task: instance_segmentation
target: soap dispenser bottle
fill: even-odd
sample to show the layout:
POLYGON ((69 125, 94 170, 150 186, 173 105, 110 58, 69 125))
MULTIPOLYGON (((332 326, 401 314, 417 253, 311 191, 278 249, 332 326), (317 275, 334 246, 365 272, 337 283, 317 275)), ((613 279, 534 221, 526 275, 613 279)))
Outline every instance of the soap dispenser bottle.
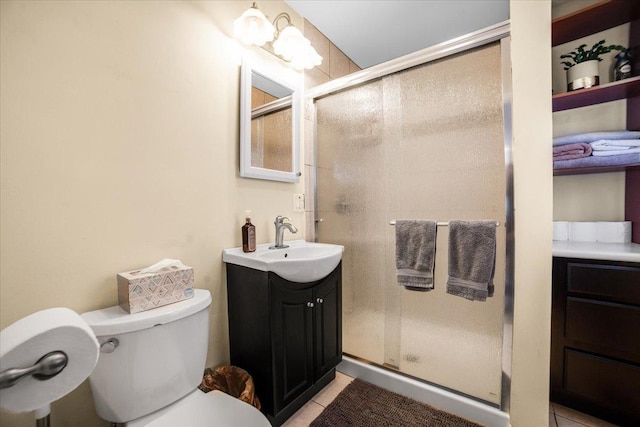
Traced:
POLYGON ((242 244, 243 252, 254 252, 256 249, 256 245, 255 226, 251 222, 250 215, 251 211, 246 211, 246 223, 242 227, 242 244))

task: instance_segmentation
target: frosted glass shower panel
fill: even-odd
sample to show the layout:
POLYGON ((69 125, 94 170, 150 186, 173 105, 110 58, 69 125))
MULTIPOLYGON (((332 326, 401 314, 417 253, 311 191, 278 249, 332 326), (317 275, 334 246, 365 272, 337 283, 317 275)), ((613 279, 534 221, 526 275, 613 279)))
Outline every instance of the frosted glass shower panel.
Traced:
POLYGON ((343 257, 343 341, 344 351, 371 360, 382 360, 384 355, 385 303, 385 283, 379 279, 384 273, 384 265, 369 261, 384 259, 385 244, 385 230, 379 226, 385 214, 380 202, 385 197, 386 185, 378 178, 385 163, 383 144, 383 116, 382 81, 377 81, 321 99, 322 108, 317 108, 317 139, 328 143, 318 143, 317 192, 317 213, 323 220, 321 228, 322 239, 345 245, 343 257))
POLYGON ((344 307, 343 348, 345 352, 490 402, 500 404, 505 265, 505 227, 497 227, 496 293, 485 302, 472 302, 446 293, 448 237, 448 227, 438 227, 434 291, 427 292, 408 290, 396 284, 395 255, 395 231, 388 221, 396 219, 431 219, 444 222, 454 219, 494 219, 504 226, 506 186, 500 45, 496 43, 386 76, 381 79, 316 100, 317 190, 319 223, 317 235, 319 241, 338 242, 345 246, 343 295, 344 307))

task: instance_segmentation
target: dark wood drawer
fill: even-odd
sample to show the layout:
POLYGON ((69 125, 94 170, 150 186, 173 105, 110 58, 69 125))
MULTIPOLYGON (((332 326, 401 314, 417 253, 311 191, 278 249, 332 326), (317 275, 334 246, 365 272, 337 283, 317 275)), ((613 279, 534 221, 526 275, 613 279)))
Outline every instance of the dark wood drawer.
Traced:
POLYGON ((640 408, 640 367, 589 354, 567 349, 565 353, 565 371, 564 380, 566 390, 601 406, 606 406, 626 418, 638 420, 638 408, 640 408))
POLYGON ((567 289, 569 293, 577 293, 589 296, 608 298, 624 301, 631 304, 640 304, 640 268, 636 267, 602 264, 597 264, 575 263, 569 262, 567 265, 567 289))
POLYGON ((640 307, 621 304, 569 297, 567 299, 565 332, 566 338, 595 346, 601 350, 599 352, 617 356, 640 364, 640 307))

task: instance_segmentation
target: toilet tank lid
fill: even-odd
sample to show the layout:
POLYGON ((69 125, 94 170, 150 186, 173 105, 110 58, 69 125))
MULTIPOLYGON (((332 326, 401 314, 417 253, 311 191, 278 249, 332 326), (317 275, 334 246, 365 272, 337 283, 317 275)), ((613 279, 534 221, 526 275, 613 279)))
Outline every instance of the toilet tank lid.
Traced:
POLYGON ((82 318, 92 329, 96 336, 116 335, 143 330, 161 324, 172 322, 196 313, 208 307, 212 300, 209 290, 198 289, 194 289, 194 295, 192 298, 153 309, 133 314, 129 314, 125 310, 118 306, 114 306, 81 314, 82 318))

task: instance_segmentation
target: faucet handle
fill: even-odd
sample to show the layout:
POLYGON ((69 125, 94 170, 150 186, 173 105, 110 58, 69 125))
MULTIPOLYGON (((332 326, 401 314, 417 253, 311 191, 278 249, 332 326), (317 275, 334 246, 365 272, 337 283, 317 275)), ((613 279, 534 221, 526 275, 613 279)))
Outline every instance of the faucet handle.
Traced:
POLYGON ((276 224, 282 224, 286 220, 290 222, 291 222, 291 219, 288 217, 284 217, 280 215, 277 215, 274 222, 276 224))

